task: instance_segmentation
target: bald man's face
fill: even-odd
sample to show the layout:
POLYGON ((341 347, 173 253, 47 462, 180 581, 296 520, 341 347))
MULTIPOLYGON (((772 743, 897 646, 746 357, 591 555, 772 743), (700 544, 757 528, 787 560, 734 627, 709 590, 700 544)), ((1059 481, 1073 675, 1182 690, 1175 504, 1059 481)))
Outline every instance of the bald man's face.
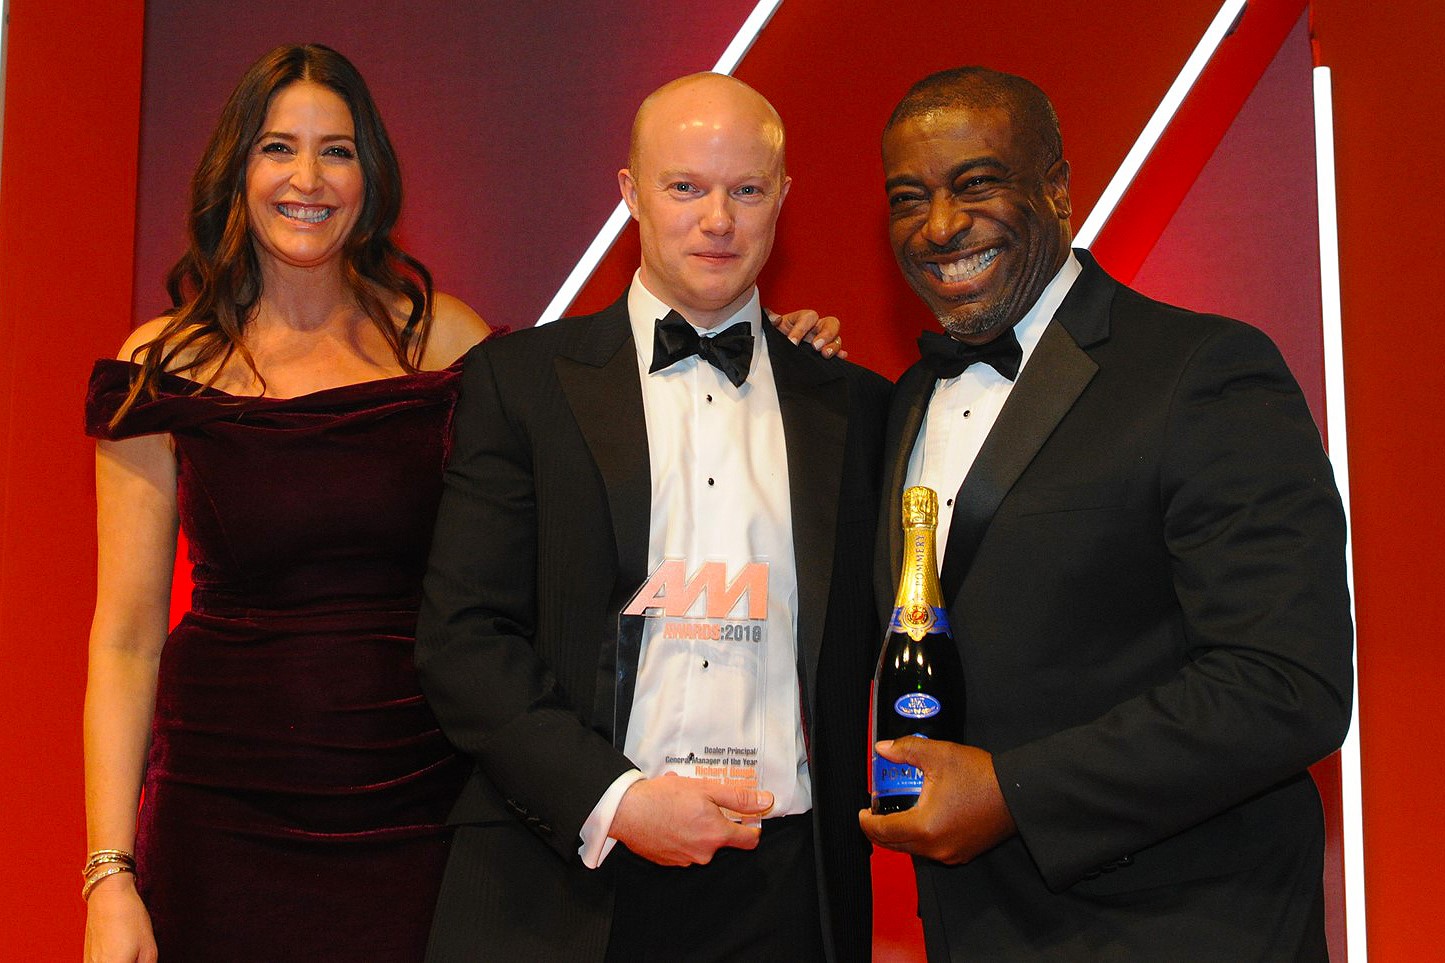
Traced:
POLYGON ((724 83, 703 83, 668 92, 645 110, 638 130, 632 167, 618 173, 623 197, 639 226, 642 259, 641 280, 648 290, 695 324, 710 328, 731 317, 751 296, 753 286, 770 253, 777 219, 791 181, 784 174, 780 131, 755 93, 724 83))

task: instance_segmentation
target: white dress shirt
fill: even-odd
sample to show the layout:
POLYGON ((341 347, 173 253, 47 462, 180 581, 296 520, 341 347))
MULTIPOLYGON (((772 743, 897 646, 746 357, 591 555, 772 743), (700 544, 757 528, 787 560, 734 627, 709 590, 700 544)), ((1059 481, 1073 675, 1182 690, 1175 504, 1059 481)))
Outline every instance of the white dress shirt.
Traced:
MULTIPOLYGON (((942 570, 956 496, 1015 383, 1000 375, 991 365, 976 362, 954 378, 938 379, 906 470, 905 486, 925 485, 938 493, 937 560, 942 570)), ((1050 321, 1082 270, 1079 262, 1072 252, 1034 305, 1013 328, 1022 350, 1019 378, 1050 321)))
MULTIPOLYGON (((747 380, 736 388, 719 370, 695 355, 651 374, 655 322, 670 311, 635 275, 628 299, 645 414, 651 479, 651 519, 649 529, 649 573, 667 559, 686 559, 689 575, 703 561, 725 562, 729 581, 749 562, 768 562, 768 604, 760 673, 762 727, 758 787, 774 793, 772 817, 809 811, 811 795, 796 668, 797 588, 785 441, 776 387, 762 330, 763 318, 757 291, 735 315, 700 335, 716 334, 737 323, 748 322, 754 336, 754 352, 747 380)), ((736 703, 724 690, 709 703, 708 695, 719 668, 699 660, 648 661, 645 648, 627 726, 625 753, 645 771, 661 773, 667 755, 737 718, 736 703)), ((613 843, 606 835, 623 794, 644 772, 635 770, 619 778, 603 796, 582 829, 584 864, 596 868, 613 843)))

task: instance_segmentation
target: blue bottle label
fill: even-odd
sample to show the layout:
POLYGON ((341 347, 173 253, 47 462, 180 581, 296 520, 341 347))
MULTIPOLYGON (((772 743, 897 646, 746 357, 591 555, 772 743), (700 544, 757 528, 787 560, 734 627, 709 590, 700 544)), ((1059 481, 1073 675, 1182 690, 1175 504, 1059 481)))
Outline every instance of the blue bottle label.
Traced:
POLYGON ((942 708, 940 700, 927 693, 906 693, 898 698, 894 704, 894 710, 898 715, 912 719, 925 719, 930 718, 938 714, 942 708))
POLYGON ((872 757, 873 783, 873 793, 878 796, 911 795, 917 796, 921 793, 923 782, 923 774, 919 768, 902 763, 890 761, 873 752, 872 757))

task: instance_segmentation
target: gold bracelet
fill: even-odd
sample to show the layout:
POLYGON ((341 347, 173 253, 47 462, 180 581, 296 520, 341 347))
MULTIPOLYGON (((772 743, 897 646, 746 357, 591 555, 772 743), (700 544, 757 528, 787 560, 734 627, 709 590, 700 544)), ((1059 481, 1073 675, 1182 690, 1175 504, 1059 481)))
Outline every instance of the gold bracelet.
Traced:
POLYGON ((83 886, 82 893, 82 899, 87 900, 96 886, 107 877, 122 873, 129 873, 134 874, 134 868, 120 864, 112 864, 109 868, 95 874, 87 879, 83 886))
POLYGON ((133 869, 137 866, 133 853, 116 849, 101 849, 93 852, 88 855, 87 861, 82 871, 83 877, 88 877, 95 869, 107 864, 121 864, 133 869))

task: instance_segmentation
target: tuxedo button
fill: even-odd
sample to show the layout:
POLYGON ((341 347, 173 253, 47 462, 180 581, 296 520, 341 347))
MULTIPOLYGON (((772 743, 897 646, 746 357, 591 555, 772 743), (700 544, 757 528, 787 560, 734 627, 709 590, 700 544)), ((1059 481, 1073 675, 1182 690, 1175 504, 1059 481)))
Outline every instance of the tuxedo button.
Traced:
POLYGON ((1118 859, 1105 864, 1101 868, 1102 872, 1108 873, 1128 866, 1132 864, 1133 860, 1132 856, 1126 854, 1118 859))

